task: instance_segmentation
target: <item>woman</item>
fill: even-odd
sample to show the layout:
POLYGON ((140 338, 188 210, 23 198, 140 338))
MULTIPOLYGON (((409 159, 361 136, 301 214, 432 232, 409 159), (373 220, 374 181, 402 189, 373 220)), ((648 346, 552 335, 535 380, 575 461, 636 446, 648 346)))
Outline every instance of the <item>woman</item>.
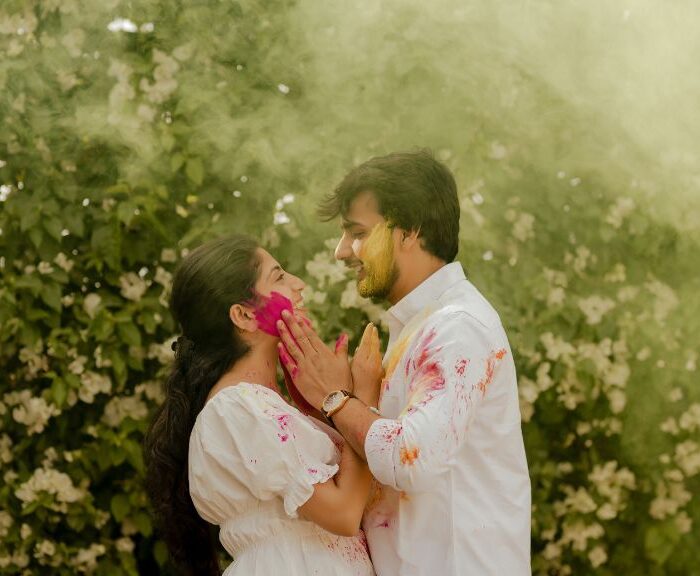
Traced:
MULTIPOLYGON (((286 302, 300 310, 304 282, 285 272, 272 256, 247 237, 235 236, 206 243, 193 251, 182 262, 174 277, 170 310, 183 332, 176 345, 176 361, 166 384, 166 399, 154 418, 146 438, 147 488, 172 558, 187 574, 220 575, 211 525, 219 525, 219 539, 235 560, 226 570, 224 576, 266 574, 345 576, 374 574, 359 525, 371 482, 366 465, 333 429, 292 407, 280 394, 275 380, 279 337, 270 328, 280 316, 279 301, 286 302)), ((352 366, 352 377, 380 380, 381 364, 376 328, 366 330, 352 366)), ((348 371, 347 352, 342 345, 336 354, 340 371, 348 371)))

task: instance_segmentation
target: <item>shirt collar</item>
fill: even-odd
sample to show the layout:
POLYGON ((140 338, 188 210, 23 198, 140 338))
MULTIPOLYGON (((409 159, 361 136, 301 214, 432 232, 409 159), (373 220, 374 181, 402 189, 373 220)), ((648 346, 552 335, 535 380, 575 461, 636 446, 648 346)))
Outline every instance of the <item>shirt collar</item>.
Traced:
POLYGON ((464 271, 460 262, 456 261, 445 265, 435 272, 392 307, 388 311, 390 329, 403 327, 418 313, 428 305, 437 300, 450 288, 458 282, 466 279, 464 271))

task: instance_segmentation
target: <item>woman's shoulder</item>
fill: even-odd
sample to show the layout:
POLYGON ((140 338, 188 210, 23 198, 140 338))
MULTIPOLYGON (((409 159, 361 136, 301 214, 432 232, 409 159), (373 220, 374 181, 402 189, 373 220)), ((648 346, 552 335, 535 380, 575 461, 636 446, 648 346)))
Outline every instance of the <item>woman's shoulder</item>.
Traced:
POLYGON ((287 419, 303 417, 298 410, 286 402, 282 396, 275 391, 263 385, 247 382, 242 382, 223 388, 214 394, 206 403, 197 418, 194 429, 198 432, 215 424, 223 423, 228 427, 244 428, 248 431, 258 425, 274 424, 287 419))

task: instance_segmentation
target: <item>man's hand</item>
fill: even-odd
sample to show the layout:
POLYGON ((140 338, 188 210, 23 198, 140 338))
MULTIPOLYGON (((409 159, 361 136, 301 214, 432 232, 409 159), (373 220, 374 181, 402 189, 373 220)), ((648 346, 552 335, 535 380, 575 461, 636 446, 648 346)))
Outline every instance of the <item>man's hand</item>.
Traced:
POLYGON ((378 403, 381 383, 384 373, 381 356, 380 341, 377 328, 370 322, 366 327, 351 364, 351 370, 353 382, 353 393, 363 402, 369 406, 377 407, 378 403))
POLYGON ((283 321, 279 321, 277 325, 282 341, 278 346, 281 361, 287 369, 297 389, 313 407, 320 409, 325 398, 332 391, 343 389, 352 390, 352 378, 347 353, 347 338, 337 347, 335 352, 331 351, 318 336, 308 323, 298 319, 285 310, 282 314, 283 321))

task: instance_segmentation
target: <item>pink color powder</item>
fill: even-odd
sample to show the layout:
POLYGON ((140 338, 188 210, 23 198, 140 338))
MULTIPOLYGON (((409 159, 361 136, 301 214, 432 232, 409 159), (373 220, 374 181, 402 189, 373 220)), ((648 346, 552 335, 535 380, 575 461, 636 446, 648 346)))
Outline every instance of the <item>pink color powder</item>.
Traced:
POLYGON ((263 296, 259 296, 261 304, 255 307, 255 317, 259 327, 263 332, 276 337, 280 336, 277 326, 277 322, 282 319, 282 311, 287 310, 293 314, 293 302, 283 295, 277 292, 272 292, 269 297, 263 296))

